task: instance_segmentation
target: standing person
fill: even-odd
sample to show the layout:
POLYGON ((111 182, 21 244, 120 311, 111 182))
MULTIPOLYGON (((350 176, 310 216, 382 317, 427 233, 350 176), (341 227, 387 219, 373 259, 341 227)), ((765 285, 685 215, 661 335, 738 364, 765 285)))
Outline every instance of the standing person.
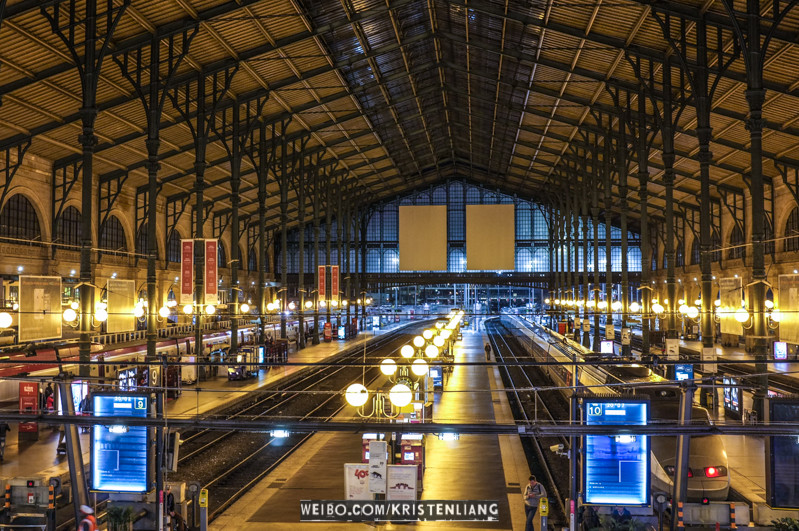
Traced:
POLYGON ((52 386, 52 383, 48 383, 46 388, 44 392, 43 403, 44 401, 43 406, 49 409, 49 406, 47 406, 48 402, 50 399, 54 394, 54 390, 52 386))
POLYGON ((491 347, 489 343, 486 343, 484 348, 485 352, 486 362, 490 361, 491 347))
POLYGON ((94 516, 94 512, 91 507, 84 505, 80 507, 81 516, 83 517, 78 526, 78 531, 97 531, 97 527, 96 520, 94 516))
POLYGON ((625 507, 617 506, 612 513, 612 518, 615 522, 620 524, 622 523, 629 522, 632 518, 631 513, 625 507))
POLYGON ((525 488, 523 496, 525 507, 526 520, 525 531, 534 531, 533 521, 538 508, 540 498, 546 497, 546 491, 543 485, 537 482, 535 475, 529 475, 529 483, 525 488))
POLYGON ((4 421, 0 421, 0 462, 3 462, 5 445, 6 443, 6 438, 7 432, 11 429, 8 423, 4 421))
POLYGON ((167 485, 165 496, 165 501, 164 508, 165 514, 170 515, 174 514, 175 510, 175 502, 174 495, 171 491, 171 486, 167 485))

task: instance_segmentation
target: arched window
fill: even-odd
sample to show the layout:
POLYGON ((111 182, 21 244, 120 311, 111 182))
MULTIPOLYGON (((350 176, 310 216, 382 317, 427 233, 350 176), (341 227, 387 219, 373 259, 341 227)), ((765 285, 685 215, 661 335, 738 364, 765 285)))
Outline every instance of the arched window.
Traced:
POLYGON ((257 271, 258 267, 257 258, 257 253, 254 247, 250 247, 248 255, 248 271, 257 271))
POLYGON ((181 262, 181 241, 182 237, 179 232, 175 228, 170 235, 167 244, 167 262, 177 263, 181 262))
POLYGON ((223 242, 220 240, 218 244, 218 254, 217 259, 218 263, 218 267, 222 268, 225 267, 229 267, 229 264, 227 262, 226 253, 223 242))
POLYGON ((785 227, 784 235, 786 238, 784 241, 784 251, 788 252, 791 251, 799 251, 799 208, 795 207, 791 212, 787 220, 785 227))
MULTIPOLYGON (((239 270, 244 270, 244 267, 246 255, 245 255, 241 246, 239 244, 238 249, 238 266, 239 270)), ((291 259, 291 255, 290 252, 288 256, 289 258, 289 271, 291 271, 291 267, 290 263, 291 259)))
POLYGON ((683 245, 678 245, 676 249, 675 258, 675 266, 678 267, 683 267, 685 264, 684 256, 683 245))
POLYGON ((767 218, 764 221, 764 253, 767 254, 773 255, 775 251, 774 232, 772 225, 767 218))
POLYGON ((721 238, 718 230, 714 228, 711 233, 711 249, 713 249, 711 252, 711 263, 717 263, 721 261, 721 238))
POLYGON ((549 254, 547 248, 543 247, 537 247, 533 250, 532 257, 532 271, 541 273, 549 271, 549 254))
POLYGON ((466 260, 464 252, 462 249, 457 248, 450 251, 448 257, 448 272, 464 272, 466 269, 466 260))
POLYGON ((66 246, 75 247, 80 247, 81 225, 81 215, 77 208, 69 206, 60 215, 56 224, 56 243, 66 246))
POLYGON ((516 271, 525 272, 530 272, 533 270, 532 257, 532 253, 530 249, 525 247, 521 247, 516 249, 515 267, 516 271))
POLYGON ((746 250, 744 246, 744 235, 742 230, 737 223, 734 225, 730 235, 730 243, 731 249, 729 249, 728 256, 729 259, 745 258, 746 250))
MULTIPOLYGON (((149 249, 148 228, 148 224, 144 222, 137 232, 135 244, 135 251, 142 255, 149 255, 149 249)), ((156 259, 160 258, 159 250, 156 247, 156 259)))
POLYGON ((383 261, 383 272, 389 273, 393 273, 398 272, 399 268, 399 255, 398 251, 392 249, 384 250, 383 261))
POLYGON ((127 251, 126 237, 121 223, 116 216, 111 215, 101 227, 99 244, 100 248, 115 251, 127 251))
POLYGON ((692 242, 691 251, 691 262, 690 260, 691 265, 698 265, 700 262, 700 247, 699 243, 698 238, 694 238, 692 242))
POLYGON ((16 240, 25 240, 17 243, 38 241, 42 240, 41 232, 38 217, 30 201, 23 194, 16 194, 7 201, 0 212, 0 237, 8 238, 12 238, 16 240))
POLYGON ((381 253, 379 249, 368 249, 366 253, 366 273, 377 273, 381 272, 381 253))

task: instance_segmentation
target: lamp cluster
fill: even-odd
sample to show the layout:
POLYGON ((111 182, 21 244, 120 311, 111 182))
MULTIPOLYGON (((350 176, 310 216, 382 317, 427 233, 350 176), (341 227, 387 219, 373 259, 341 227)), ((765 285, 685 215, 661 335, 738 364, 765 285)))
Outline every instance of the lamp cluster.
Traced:
MULTIPOLYGON (((595 307, 599 310, 604 311, 608 309, 608 301, 602 300, 597 302, 592 299, 587 300, 575 299, 555 299, 545 298, 543 303, 549 306, 568 308, 580 308, 585 307, 590 309, 595 307)), ((615 300, 610 303, 611 310, 615 312, 620 312, 623 308, 623 303, 619 300, 615 300)), ((641 310, 640 305, 634 301, 628 307, 629 312, 635 313, 641 310)))
MULTIPOLYGON (((405 376, 409 372, 418 377, 426 376, 429 368, 427 359, 436 359, 446 345, 452 338, 464 315, 464 311, 452 311, 448 316, 449 322, 438 321, 434 328, 424 330, 421 335, 414 337, 411 343, 401 347, 399 353, 404 365, 398 365, 394 359, 386 358, 380 364, 380 372, 386 376, 393 377, 400 371, 401 376, 388 393, 389 400, 393 406, 400 408, 407 406, 412 401, 413 393, 410 386, 412 382, 405 376)), ((362 407, 367 401, 369 397, 369 392, 365 386, 358 382, 349 386, 345 393, 345 398, 348 404, 358 408, 362 407)))

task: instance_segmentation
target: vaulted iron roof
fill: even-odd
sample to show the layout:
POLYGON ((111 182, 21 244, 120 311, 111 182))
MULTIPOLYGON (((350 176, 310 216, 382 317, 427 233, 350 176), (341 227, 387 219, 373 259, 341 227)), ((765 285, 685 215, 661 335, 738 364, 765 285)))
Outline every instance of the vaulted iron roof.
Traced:
MULTIPOLYGON (((608 124, 619 131, 618 120, 632 120, 626 140, 629 190, 621 189, 615 176, 615 210, 638 211, 634 119, 643 75, 659 80, 666 61, 671 61, 674 99, 686 103, 675 124, 675 198, 687 205, 697 205, 699 169, 694 90, 673 48, 683 45, 690 59, 696 57, 698 20, 705 21, 711 55, 708 67, 715 89, 711 99, 712 159, 710 171, 712 183, 742 192, 750 166, 744 57, 735 55, 735 25, 721 0, 658 2, 639 0, 193 0, 131 0, 108 46, 117 58, 158 38, 161 55, 172 53, 180 37, 197 29, 176 79, 186 80, 238 66, 225 99, 231 102, 269 93, 260 118, 268 124, 290 119, 285 134, 292 138, 308 135, 307 149, 321 153, 323 162, 337 161, 340 174, 354 185, 365 200, 376 201, 446 179, 463 178, 543 201, 567 179, 573 191, 591 180, 575 162, 603 140, 608 124), (719 68, 719 49, 733 58, 726 71, 719 68)), ((76 57, 54 32, 47 16, 61 1, 8 0, 0 29, 0 149, 12 150, 31 141, 30 151, 62 165, 79 158, 81 84, 76 65, 84 58, 81 51, 76 57)), ((145 184, 147 112, 115 60, 109 57, 103 63, 98 83, 95 170, 101 177, 128 174, 127 187, 145 184)), ((799 11, 793 9, 776 28, 765 58, 764 169, 765 177, 780 178, 780 165, 799 165, 799 86, 797 82, 799 11)), ((195 157, 191 131, 184 117, 168 101, 161 123, 161 177, 166 195, 193 190, 195 157)), ((212 138, 207 150, 207 196, 219 208, 230 207, 230 157, 220 140, 212 138)), ((653 115, 661 113, 660 95, 653 94, 646 103, 652 140, 648 163, 650 206, 654 211, 663 205, 662 134, 653 115)), ((255 168, 244 158, 244 214, 257 209, 255 168)), ((770 29, 772 1, 762 3, 763 28, 770 29)), ((271 182, 269 206, 275 204, 277 185, 271 182)), ((111 2, 118 9, 125 0, 111 2)))

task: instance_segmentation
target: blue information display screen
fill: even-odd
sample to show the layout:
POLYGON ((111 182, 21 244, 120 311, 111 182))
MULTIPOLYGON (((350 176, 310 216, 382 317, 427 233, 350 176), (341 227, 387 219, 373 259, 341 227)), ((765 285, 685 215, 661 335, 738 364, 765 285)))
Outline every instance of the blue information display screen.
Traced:
MULTIPOLYGON (((615 436, 599 435, 589 435, 584 437, 585 464, 584 476, 585 480, 585 503, 590 504, 623 505, 649 505, 650 464, 648 436, 621 434, 615 436)), ((646 425, 648 421, 648 403, 640 401, 620 402, 585 399, 585 416, 587 425, 646 425)))
MULTIPOLYGON (((123 426, 116 424, 92 426, 92 490, 111 492, 146 492, 148 488, 148 465, 149 459, 148 430, 146 426, 123 426)), ((147 417, 149 408, 149 396, 140 394, 98 395, 93 396, 93 411, 95 417, 147 417)))
POLYGON ((675 364, 675 379, 679 381, 686 380, 692 380, 694 377, 693 364, 675 364))

